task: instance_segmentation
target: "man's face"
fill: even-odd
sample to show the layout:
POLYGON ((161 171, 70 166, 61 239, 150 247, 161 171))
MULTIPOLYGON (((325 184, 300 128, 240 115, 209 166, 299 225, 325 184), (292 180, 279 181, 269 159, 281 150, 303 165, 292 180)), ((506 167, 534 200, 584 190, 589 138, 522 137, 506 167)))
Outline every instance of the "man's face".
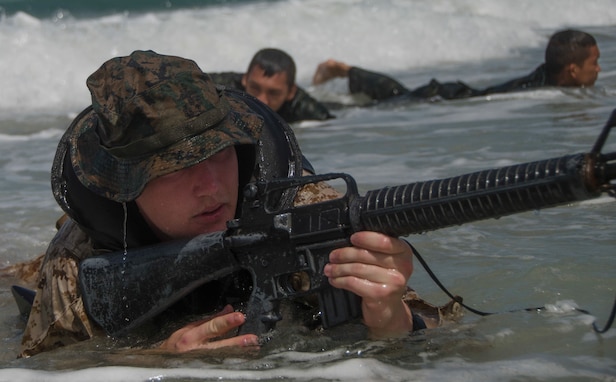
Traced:
POLYGON ((225 230, 227 221, 234 218, 237 204, 239 182, 237 157, 234 146, 223 150, 199 164, 154 179, 147 184, 142 193, 136 200, 141 213, 160 239, 167 240, 193 237, 205 233, 225 230))
POLYGON ((255 97, 267 105, 273 110, 277 112, 282 106, 285 101, 289 101, 295 96, 296 90, 296 86, 289 87, 287 83, 288 78, 286 72, 277 73, 269 77, 266 76, 264 70, 260 66, 256 65, 247 73, 242 77, 242 84, 245 88, 247 93, 255 97))
POLYGON ((577 86, 582 86, 584 87, 593 86, 596 80, 601 69, 599 65, 598 60, 600 56, 600 52, 597 46, 593 46, 588 49, 589 55, 584 61, 582 65, 572 64, 573 68, 571 74, 577 86))

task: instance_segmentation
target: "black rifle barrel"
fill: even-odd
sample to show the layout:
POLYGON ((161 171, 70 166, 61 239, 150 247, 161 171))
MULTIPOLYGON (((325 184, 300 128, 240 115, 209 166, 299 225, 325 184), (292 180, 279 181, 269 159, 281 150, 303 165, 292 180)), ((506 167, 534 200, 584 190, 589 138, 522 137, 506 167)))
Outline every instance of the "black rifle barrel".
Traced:
MULTIPOLYGON (((596 165, 596 156, 591 154, 576 154, 471 173, 444 179, 426 181, 369 191, 354 203, 360 207, 350 210, 360 215, 351 219, 360 225, 355 230, 368 230, 381 232, 393 236, 404 236, 490 218, 495 218, 516 213, 544 208, 592 198, 599 196, 607 179, 599 179, 606 177, 604 162, 601 167, 596 165)), ((606 176, 613 177, 613 173, 606 176)))
MULTIPOLYGON (((271 180, 247 186, 241 219, 231 223, 227 231, 201 235, 191 239, 94 257, 83 260, 80 265, 80 287, 87 313, 110 334, 125 333, 164 310, 198 286, 241 269, 250 269, 256 281, 249 305, 250 327, 257 332, 272 327, 280 318, 276 311, 277 300, 286 295, 275 281, 293 272, 312 270, 318 282, 331 250, 339 245, 347 245, 348 234, 362 230, 378 231, 393 236, 404 236, 482 220, 594 198, 605 191, 614 197, 616 186, 610 182, 616 178, 616 153, 601 154, 601 150, 612 127, 616 125, 616 109, 612 114, 591 152, 565 156, 476 172, 450 178, 426 181, 368 191, 362 198, 357 192, 357 185, 351 176, 346 174, 329 174, 271 180), (281 191, 335 179, 343 179, 347 185, 346 197, 306 206, 286 208, 277 202, 281 191), (303 249, 296 257, 295 248, 303 249)), ((350 292, 339 293, 325 283, 316 282, 323 310, 324 323, 334 325, 360 315, 359 299, 346 297, 350 292)))

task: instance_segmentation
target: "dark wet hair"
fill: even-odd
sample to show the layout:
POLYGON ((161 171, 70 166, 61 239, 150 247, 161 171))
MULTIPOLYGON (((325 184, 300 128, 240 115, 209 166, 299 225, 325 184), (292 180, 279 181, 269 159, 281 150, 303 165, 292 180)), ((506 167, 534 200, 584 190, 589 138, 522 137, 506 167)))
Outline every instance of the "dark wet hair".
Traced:
POLYGON ((256 66, 258 66, 264 70, 265 76, 270 77, 278 73, 287 73, 287 84, 290 88, 295 84, 296 70, 296 66, 294 61, 290 55, 281 50, 273 48, 265 48, 258 51, 253 57, 248 67, 247 72, 248 73, 256 66))
POLYGON ((589 55, 589 48, 597 45, 595 38, 591 35, 582 31, 570 29, 557 32, 551 36, 545 52, 545 63, 547 72, 555 75, 561 72, 563 68, 572 63, 581 66, 589 55))

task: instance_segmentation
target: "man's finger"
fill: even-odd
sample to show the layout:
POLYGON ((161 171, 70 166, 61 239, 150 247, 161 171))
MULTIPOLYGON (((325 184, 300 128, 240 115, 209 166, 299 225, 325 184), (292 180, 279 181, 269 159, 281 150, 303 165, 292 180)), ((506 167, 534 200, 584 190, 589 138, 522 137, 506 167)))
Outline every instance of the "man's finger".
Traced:
POLYGON ((222 336, 232 329, 237 328, 245 322, 245 316, 239 312, 234 312, 218 316, 204 323, 195 329, 199 335, 204 341, 215 337, 222 336))

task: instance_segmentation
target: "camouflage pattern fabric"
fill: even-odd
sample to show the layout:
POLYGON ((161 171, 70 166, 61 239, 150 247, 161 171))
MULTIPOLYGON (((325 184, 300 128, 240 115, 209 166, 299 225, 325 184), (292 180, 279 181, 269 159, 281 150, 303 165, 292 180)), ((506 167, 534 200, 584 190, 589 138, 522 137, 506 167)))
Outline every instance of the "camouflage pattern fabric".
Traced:
POLYGON ((71 126, 63 138, 57 152, 54 167, 60 170, 67 150, 70 155, 73 168, 81 183, 96 194, 118 202, 133 201, 140 193, 147 182, 157 177, 197 164, 229 146, 246 144, 254 145, 259 138, 263 124, 263 118, 252 111, 242 102, 225 97, 208 76, 193 61, 178 57, 159 55, 151 51, 135 51, 130 56, 113 58, 105 63, 87 79, 87 85, 92 95, 92 111, 81 115, 71 126))
POLYGON ((97 332, 102 333, 99 329, 93 326, 86 314, 78 287, 78 264, 80 260, 93 254, 93 250, 87 237, 72 220, 67 220, 53 239, 46 253, 38 278, 36 289, 36 294, 25 331, 22 340, 22 346, 19 357, 28 357, 38 353, 92 338, 97 332))

